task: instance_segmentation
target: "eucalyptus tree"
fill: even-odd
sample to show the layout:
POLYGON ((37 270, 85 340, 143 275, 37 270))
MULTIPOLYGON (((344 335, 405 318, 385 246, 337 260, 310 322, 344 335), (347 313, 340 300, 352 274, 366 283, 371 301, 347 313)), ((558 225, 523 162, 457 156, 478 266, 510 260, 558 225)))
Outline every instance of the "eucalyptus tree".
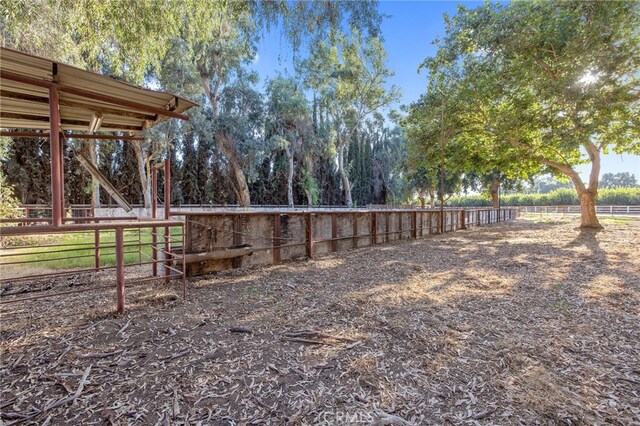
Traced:
POLYGON ((284 151, 286 155, 288 164, 287 177, 287 200, 290 207, 294 207, 293 187, 294 165, 294 154, 301 150, 303 138, 312 137, 312 121, 308 102, 303 93, 298 87, 296 81, 290 78, 276 77, 268 82, 266 90, 267 100, 267 117, 265 125, 266 136, 276 148, 284 151))
POLYGON ((197 1, 173 0, 160 2, 151 0, 60 1, 36 0, 19 0, 7 4, 0 18, 2 25, 2 43, 7 46, 65 60, 79 66, 123 77, 129 81, 140 83, 150 74, 157 76, 169 50, 179 46, 189 60, 182 63, 184 82, 191 85, 195 82, 206 96, 208 109, 215 124, 214 139, 227 161, 239 203, 248 207, 250 200, 245 172, 242 168, 245 154, 237 150, 245 142, 232 139, 239 133, 227 132, 229 126, 218 122, 221 98, 226 87, 232 85, 244 66, 255 57, 256 43, 264 30, 279 24, 296 51, 311 38, 322 38, 330 28, 339 28, 346 23, 370 35, 378 35, 381 18, 375 1, 352 2, 300 1, 291 2, 277 1, 197 1))
MULTIPOLYGON (((339 27, 347 16, 351 24, 372 34, 378 31, 380 19, 375 2, 359 2, 329 3, 320 1, 308 2, 281 2, 264 1, 260 2, 215 2, 189 3, 183 14, 185 18, 180 32, 182 39, 186 41, 191 53, 193 69, 211 106, 213 121, 217 119, 221 92, 234 74, 255 57, 256 45, 262 28, 281 23, 287 37, 296 49, 312 34, 319 38, 329 28, 339 27)), ((224 132, 224 126, 218 126, 215 135, 216 143, 229 163, 234 180, 239 203, 244 206, 250 205, 250 196, 246 178, 240 158, 244 155, 236 149, 242 143, 231 138, 229 133, 224 132)))
POLYGON ((365 136, 369 139, 365 142, 371 144, 371 170, 372 174, 371 203, 389 204, 390 200, 393 204, 405 198, 406 186, 404 172, 402 165, 406 158, 406 139, 401 127, 395 124, 389 128, 382 116, 378 115, 374 120, 368 121, 365 136))
POLYGON ((321 40, 316 43, 309 58, 302 62, 301 68, 304 72, 306 85, 319 94, 319 101, 328 114, 335 133, 338 169, 341 177, 346 205, 351 208, 353 204, 349 175, 345 163, 346 149, 356 131, 363 123, 366 118, 399 98, 399 92, 396 87, 386 88, 387 81, 394 74, 386 67, 386 53, 380 39, 374 36, 365 41, 357 29, 352 29, 350 36, 334 30, 328 42, 321 40))
POLYGON ((598 191, 602 153, 640 153, 640 31, 640 4, 636 2, 563 2, 532 1, 511 3, 507 5, 487 4, 473 10, 461 8, 455 18, 448 21, 446 37, 440 42, 440 48, 462 61, 471 61, 481 64, 469 78, 481 79, 488 84, 477 92, 483 103, 499 107, 498 119, 503 122, 503 129, 515 129, 491 140, 489 145, 492 153, 510 148, 522 163, 534 161, 568 177, 574 184, 581 206, 581 227, 600 228, 594 207, 598 191), (586 183, 577 171, 576 166, 591 163, 589 176, 586 183))
POLYGON ((88 0, 79 2, 75 0, 15 0, 2 3, 2 11, 0 15, 1 39, 4 46, 68 63, 91 71, 109 74, 133 83, 141 84, 150 68, 158 67, 169 47, 176 30, 180 16, 176 7, 178 1, 128 0, 88 0))

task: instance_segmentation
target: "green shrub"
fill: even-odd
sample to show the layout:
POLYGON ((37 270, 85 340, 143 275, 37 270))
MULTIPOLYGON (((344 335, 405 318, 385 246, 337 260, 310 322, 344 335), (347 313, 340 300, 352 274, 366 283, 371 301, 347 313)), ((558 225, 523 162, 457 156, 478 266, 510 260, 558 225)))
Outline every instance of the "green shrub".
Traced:
MULTIPOLYGON (((571 188, 560 188, 545 194, 526 194, 518 193, 501 196, 500 202, 502 206, 546 206, 569 205, 579 205, 579 201, 575 190, 571 188)), ((597 205, 640 205, 640 187, 620 187, 616 188, 600 189, 598 193, 597 205)), ((471 196, 452 197, 448 203, 453 206, 468 207, 480 207, 491 206, 491 198, 487 195, 469 195, 471 196)))

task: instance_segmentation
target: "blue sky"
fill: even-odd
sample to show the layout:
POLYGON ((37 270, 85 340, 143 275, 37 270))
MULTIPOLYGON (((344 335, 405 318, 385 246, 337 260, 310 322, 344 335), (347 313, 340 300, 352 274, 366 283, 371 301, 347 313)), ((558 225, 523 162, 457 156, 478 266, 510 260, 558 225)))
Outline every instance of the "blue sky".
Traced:
MULTIPOLYGON (((436 50, 432 43, 437 37, 444 34, 444 25, 443 14, 455 15, 459 3, 469 8, 479 6, 483 2, 427 1, 380 1, 380 11, 389 17, 382 23, 382 31, 388 56, 388 66, 396 73, 390 82, 402 90, 402 98, 395 108, 415 101, 426 89, 426 76, 417 72, 418 67, 426 57, 435 54, 436 50)), ((266 79, 280 73, 291 75, 295 74, 291 66, 292 52, 284 37, 275 29, 263 37, 258 46, 258 57, 253 67, 259 74, 262 85, 266 79)), ((632 172, 640 179, 640 156, 610 154, 603 156, 601 173, 632 172)), ((589 171, 589 166, 583 166, 578 169, 583 175, 589 171)))

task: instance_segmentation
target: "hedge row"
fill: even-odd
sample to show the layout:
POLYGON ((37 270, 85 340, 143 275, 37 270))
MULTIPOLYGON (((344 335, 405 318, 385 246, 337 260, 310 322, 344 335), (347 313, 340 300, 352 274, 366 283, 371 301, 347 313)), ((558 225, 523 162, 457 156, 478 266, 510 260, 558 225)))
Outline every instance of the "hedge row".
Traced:
MULTIPOLYGON (((501 196, 501 206, 545 206, 568 205, 578 205, 579 203, 575 189, 565 188, 561 188, 545 194, 509 194, 501 196)), ((597 204, 602 205, 640 205, 640 187, 600 189, 598 192, 597 204)), ((453 206, 470 207, 491 206, 491 200, 489 196, 481 195, 473 196, 452 197, 448 203, 453 206)))

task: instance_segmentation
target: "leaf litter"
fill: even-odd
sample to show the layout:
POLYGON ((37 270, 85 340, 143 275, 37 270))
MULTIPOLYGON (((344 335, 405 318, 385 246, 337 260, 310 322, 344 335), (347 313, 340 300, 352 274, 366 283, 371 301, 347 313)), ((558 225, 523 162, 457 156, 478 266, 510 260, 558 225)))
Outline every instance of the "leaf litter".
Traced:
POLYGON ((336 424, 408 425, 415 424, 640 424, 640 258, 636 253, 640 238, 640 221, 611 225, 599 233, 577 231, 575 221, 517 221, 416 240, 409 240, 302 261, 190 279, 186 301, 171 286, 145 285, 127 289, 127 314, 114 315, 115 291, 108 290, 2 306, 1 417, 3 424, 151 424, 165 425, 336 424))

